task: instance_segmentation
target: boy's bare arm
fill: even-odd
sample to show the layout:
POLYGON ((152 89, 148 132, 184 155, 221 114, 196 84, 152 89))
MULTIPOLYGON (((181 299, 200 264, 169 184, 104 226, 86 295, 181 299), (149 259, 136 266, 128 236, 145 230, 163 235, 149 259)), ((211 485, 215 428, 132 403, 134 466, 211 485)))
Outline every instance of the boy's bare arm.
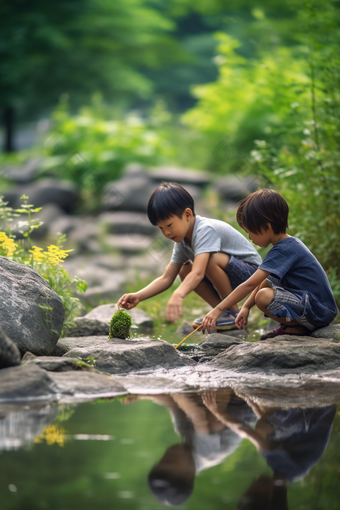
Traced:
MULTIPOLYGON (((256 289, 267 277, 270 273, 262 270, 258 269, 250 278, 240 285, 232 292, 216 307, 210 312, 206 316, 202 324, 202 331, 204 332, 206 327, 210 333, 210 328, 216 329, 215 323, 218 318, 223 312, 225 310, 230 308, 244 299, 248 294, 256 289)), ((249 297, 249 303, 255 298, 255 294, 249 297)))
POLYGON ((174 293, 180 298, 182 299, 197 287, 204 277, 209 259, 211 253, 203 253, 196 256, 193 263, 192 269, 185 279, 177 289, 174 293))
POLYGON ((182 314, 182 302, 184 297, 197 287, 202 280, 203 279, 210 255, 210 253, 204 253, 196 256, 194 260, 192 269, 178 288, 174 292, 168 302, 166 310, 166 318, 171 322, 173 322, 180 318, 182 314))
POLYGON ((127 309, 131 309, 135 307, 139 302, 147 299, 163 292, 171 286, 179 272, 182 265, 174 262, 170 262, 164 272, 162 276, 158 278, 153 281, 147 286, 139 291, 135 293, 128 294, 124 294, 118 301, 118 306, 127 309))

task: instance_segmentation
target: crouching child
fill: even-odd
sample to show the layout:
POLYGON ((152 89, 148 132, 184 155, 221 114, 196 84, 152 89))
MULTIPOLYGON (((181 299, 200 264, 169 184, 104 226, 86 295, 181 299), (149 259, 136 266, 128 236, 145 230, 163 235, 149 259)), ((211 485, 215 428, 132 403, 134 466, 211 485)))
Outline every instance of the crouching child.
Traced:
POLYGON ((247 233, 252 242, 260 247, 265 248, 271 243, 272 247, 255 273, 246 281, 238 286, 235 290, 203 319, 202 331, 215 329, 216 321, 226 308, 230 308, 242 300, 251 292, 250 296, 242 307, 235 321, 236 326, 240 329, 246 326, 250 310, 255 305, 269 317, 280 324, 276 329, 259 337, 263 340, 285 334, 300 335, 308 335, 315 329, 329 325, 336 316, 338 311, 326 273, 316 258, 300 240, 287 234, 289 206, 280 194, 273 190, 265 189, 251 194, 240 203, 237 212, 237 222, 247 233))

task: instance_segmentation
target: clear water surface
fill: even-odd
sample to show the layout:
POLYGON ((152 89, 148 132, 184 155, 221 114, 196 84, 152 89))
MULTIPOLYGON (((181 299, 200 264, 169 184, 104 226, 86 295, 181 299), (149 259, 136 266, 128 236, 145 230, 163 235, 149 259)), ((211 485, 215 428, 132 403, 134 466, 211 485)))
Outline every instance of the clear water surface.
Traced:
POLYGON ((161 509, 170 504, 187 510, 243 509, 338 510, 340 506, 340 424, 339 405, 315 409, 310 401, 308 409, 294 409, 286 410, 261 408, 254 403, 241 400, 232 390, 226 388, 214 393, 149 396, 126 396, 110 400, 58 406, 39 403, 28 406, 0 405, 0 510, 36 510, 107 509, 152 510, 161 509))

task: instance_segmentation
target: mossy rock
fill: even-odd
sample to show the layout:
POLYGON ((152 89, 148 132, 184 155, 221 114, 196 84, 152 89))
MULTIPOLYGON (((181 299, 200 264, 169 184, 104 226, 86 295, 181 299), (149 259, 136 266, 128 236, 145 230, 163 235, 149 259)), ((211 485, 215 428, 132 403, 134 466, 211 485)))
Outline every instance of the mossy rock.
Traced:
POLYGON ((118 338, 122 339, 126 339, 130 337, 130 328, 132 323, 131 318, 129 314, 123 310, 118 310, 112 317, 109 324, 110 327, 109 332, 109 339, 118 338))

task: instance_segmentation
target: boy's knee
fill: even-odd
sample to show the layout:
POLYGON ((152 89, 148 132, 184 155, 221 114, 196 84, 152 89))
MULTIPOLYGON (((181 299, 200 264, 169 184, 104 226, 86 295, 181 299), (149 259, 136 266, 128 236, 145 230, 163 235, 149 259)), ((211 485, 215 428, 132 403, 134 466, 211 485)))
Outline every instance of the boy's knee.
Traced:
POLYGON ((274 291, 270 288, 264 288, 260 290, 256 294, 255 298, 255 302, 258 308, 262 310, 266 309, 267 307, 273 299, 274 297, 274 291))
POLYGON ((209 272, 209 270, 216 268, 214 267, 219 267, 223 269, 228 265, 230 259, 229 255, 226 254, 221 252, 217 252, 215 253, 211 253, 208 261, 207 268, 207 272, 209 272))
POLYGON ((190 273, 192 269, 192 265, 193 265, 191 260, 190 260, 185 264, 183 264, 179 272, 179 276, 182 281, 184 280, 186 276, 190 273))

